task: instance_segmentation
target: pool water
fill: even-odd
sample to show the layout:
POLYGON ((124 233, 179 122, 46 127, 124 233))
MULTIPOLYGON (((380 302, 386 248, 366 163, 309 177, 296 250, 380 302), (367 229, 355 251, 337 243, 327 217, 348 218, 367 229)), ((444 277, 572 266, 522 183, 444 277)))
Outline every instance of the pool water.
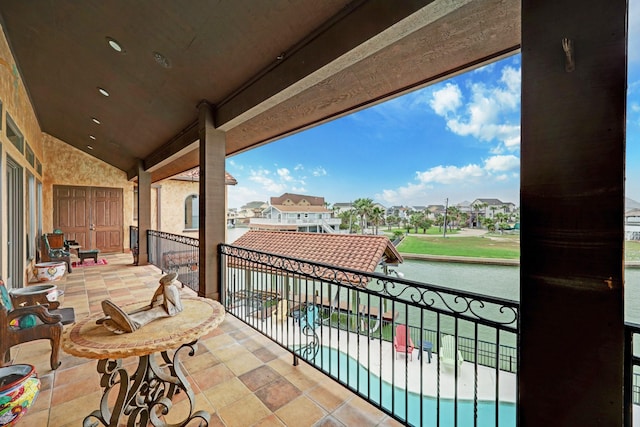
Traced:
MULTIPOLYGON (((315 365, 344 383, 348 384, 352 389, 364 395, 368 395, 370 400, 375 404, 393 413, 408 424, 415 426, 452 426, 456 425, 455 413, 456 407, 454 400, 441 398, 439 402, 439 421, 438 417, 438 400, 433 397, 426 396, 422 398, 422 403, 419 395, 397 387, 392 386, 375 375, 370 373, 353 358, 344 353, 332 348, 322 347, 316 358, 315 365)), ((496 423, 496 403, 492 401, 479 401, 477 405, 477 426, 516 426, 516 404, 505 402, 500 402, 497 409, 498 415, 498 423, 496 423)), ((474 406, 473 401, 463 400, 457 400, 457 426, 474 426, 474 406)))

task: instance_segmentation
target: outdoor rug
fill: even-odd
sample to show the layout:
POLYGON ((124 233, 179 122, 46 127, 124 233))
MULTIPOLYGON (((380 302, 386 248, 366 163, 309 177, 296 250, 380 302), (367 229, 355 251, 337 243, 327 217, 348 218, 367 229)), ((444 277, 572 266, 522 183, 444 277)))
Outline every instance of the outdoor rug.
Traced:
POLYGON ((94 260, 90 258, 91 259, 85 259, 83 264, 79 261, 73 261, 72 264, 72 268, 88 267, 93 266, 106 265, 108 261, 104 258, 99 258, 97 262, 94 262, 94 260))

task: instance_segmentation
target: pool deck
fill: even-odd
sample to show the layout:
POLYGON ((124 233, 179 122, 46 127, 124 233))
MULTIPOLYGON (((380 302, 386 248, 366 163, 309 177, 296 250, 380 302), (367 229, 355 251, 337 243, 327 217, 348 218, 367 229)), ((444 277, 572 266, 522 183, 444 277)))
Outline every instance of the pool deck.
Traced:
MULTIPOLYGON (((476 364, 464 361, 456 372, 454 368, 440 363, 436 348, 432 353, 432 360, 429 364, 426 351, 418 358, 419 350, 415 349, 406 358, 404 353, 396 355, 391 342, 371 339, 366 336, 326 326, 319 326, 316 331, 324 346, 333 348, 347 354, 388 383, 407 389, 411 392, 444 399, 453 399, 456 395, 456 384, 458 399, 473 400, 488 401, 495 401, 497 387, 500 402, 515 403, 517 394, 517 379, 515 374, 478 365, 476 374, 476 364)), ((252 322, 253 326, 267 334, 277 331, 282 342, 288 342, 292 346, 305 342, 305 338, 300 336, 300 326, 290 317, 286 321, 273 316, 264 321, 252 322)))

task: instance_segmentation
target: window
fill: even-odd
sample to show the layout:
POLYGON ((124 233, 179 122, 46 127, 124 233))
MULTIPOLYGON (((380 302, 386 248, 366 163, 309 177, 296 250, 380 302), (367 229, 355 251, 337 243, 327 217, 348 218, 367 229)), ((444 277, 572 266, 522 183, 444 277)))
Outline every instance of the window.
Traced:
POLYGON ((189 195, 185 200, 185 229, 199 229, 199 210, 198 195, 189 195))
POLYGON ((9 114, 7 112, 6 117, 7 126, 6 129, 6 136, 12 143, 20 152, 20 153, 24 153, 24 138, 22 134, 19 130, 17 126, 9 114))
POLYGON ((27 172, 27 188, 26 201, 27 215, 26 219, 27 223, 26 225, 27 233, 27 258, 32 260, 35 256, 36 248, 36 212, 37 208, 36 203, 36 196, 35 177, 29 172, 27 172))
POLYGON ((138 209, 139 204, 138 195, 138 188, 134 186, 133 193, 133 220, 136 221, 138 220, 138 209))
POLYGON ((29 142, 25 142, 26 146, 25 156, 28 162, 31 166, 34 166, 35 162, 35 156, 33 151, 28 143, 29 142))

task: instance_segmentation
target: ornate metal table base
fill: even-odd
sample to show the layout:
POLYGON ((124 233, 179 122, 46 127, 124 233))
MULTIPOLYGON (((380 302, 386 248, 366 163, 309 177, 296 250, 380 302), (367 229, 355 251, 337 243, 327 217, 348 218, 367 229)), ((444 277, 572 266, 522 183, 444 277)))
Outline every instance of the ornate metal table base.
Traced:
POLYGON ((161 366, 156 359, 156 353, 139 357, 139 362, 136 371, 130 376, 126 369, 122 367, 122 359, 101 359, 98 363, 97 371, 101 376, 101 386, 104 390, 99 409, 94 411, 84 419, 83 427, 93 427, 101 424, 105 426, 118 426, 121 417, 128 417, 127 427, 145 427, 150 423, 154 426, 172 427, 183 426, 196 418, 202 419, 200 426, 209 426, 210 414, 202 410, 194 412, 194 395, 189 383, 181 370, 178 358, 183 349, 188 348, 190 357, 194 355, 197 345, 195 341, 179 347, 171 358, 166 351, 160 352, 163 362, 161 366), (181 391, 185 392, 190 406, 188 417, 184 420, 175 424, 168 424, 159 417, 168 413, 172 406, 173 395, 181 391), (109 398, 112 393, 118 393, 113 408, 109 408, 109 398))

